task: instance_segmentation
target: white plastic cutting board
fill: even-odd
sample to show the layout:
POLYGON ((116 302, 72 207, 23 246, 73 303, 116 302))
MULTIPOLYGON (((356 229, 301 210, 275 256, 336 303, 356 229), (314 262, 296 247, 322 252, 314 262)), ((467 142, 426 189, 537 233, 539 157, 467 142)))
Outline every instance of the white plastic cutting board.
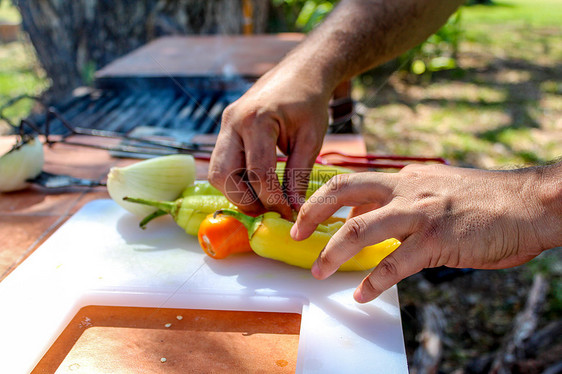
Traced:
POLYGON ((145 231, 138 228, 138 220, 110 200, 98 200, 89 203, 71 218, 0 284, 0 373, 29 373, 80 308, 89 305, 152 307, 277 312, 296 312, 302 314, 296 373, 407 373, 407 364, 403 341, 397 292, 395 286, 373 302, 363 305, 355 303, 351 294, 366 273, 338 273, 324 281, 314 280, 309 271, 249 254, 235 256, 222 260, 214 260, 205 255, 194 238, 190 237, 169 218, 154 220, 145 231))

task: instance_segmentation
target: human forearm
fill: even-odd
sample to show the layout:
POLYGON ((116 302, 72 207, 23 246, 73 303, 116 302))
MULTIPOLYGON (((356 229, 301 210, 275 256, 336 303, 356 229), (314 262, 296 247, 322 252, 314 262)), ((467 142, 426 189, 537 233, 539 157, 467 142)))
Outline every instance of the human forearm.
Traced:
POLYGON ((527 209, 529 213, 531 224, 535 233, 537 245, 539 250, 544 250, 556 247, 562 246, 562 160, 554 164, 546 166, 542 166, 519 170, 526 178, 526 183, 524 183, 521 192, 522 199, 527 202, 527 209))
POLYGON ((280 68, 288 67, 297 74, 323 87, 321 91, 330 92, 340 82, 370 68, 388 61, 420 43, 442 26, 448 18, 463 1, 453 0, 342 0, 325 22, 320 26, 280 64, 280 68))

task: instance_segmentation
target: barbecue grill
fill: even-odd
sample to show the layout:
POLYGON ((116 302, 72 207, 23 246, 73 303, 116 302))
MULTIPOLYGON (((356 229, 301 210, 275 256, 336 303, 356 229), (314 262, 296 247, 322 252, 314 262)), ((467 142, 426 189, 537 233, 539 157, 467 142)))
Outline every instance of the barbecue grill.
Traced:
MULTIPOLYGON (((194 36, 184 37, 174 36, 160 38, 115 61, 96 73, 95 88, 82 88, 77 90, 67 99, 51 105, 60 118, 50 118, 43 113, 30 117, 27 121, 33 124, 43 133, 69 135, 68 125, 84 129, 103 130, 124 134, 130 134, 142 130, 142 135, 162 135, 189 142, 194 135, 219 133, 222 112, 228 105, 236 100, 262 75, 277 63, 302 40, 302 34, 276 34, 271 35, 237 36, 194 36), (67 126, 60 120, 66 120, 67 126)), ((343 85, 343 96, 334 100, 333 112, 337 117, 332 122, 332 132, 349 132, 353 108, 349 93, 343 85)))
MULTIPOLYGON (((225 107, 243 94, 243 89, 229 92, 210 90, 193 90, 183 86, 175 89, 172 83, 169 87, 154 87, 142 90, 133 88, 107 89, 88 90, 73 97, 69 100, 58 105, 53 105, 64 119, 69 123, 83 128, 105 130, 123 133, 129 133, 138 127, 152 127, 174 133, 182 133, 184 138, 188 138, 195 134, 209 134, 218 133, 220 126, 220 117, 225 107)), ((66 134, 68 130, 60 120, 56 119, 50 122, 49 130, 50 134, 66 134)), ((45 120, 37 115, 34 122, 45 128, 45 120)))

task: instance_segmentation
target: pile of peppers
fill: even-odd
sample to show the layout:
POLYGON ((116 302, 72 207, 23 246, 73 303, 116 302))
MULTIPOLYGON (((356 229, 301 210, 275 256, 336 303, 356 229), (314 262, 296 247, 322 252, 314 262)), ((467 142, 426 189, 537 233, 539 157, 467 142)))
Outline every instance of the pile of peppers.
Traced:
MULTIPOLYGON (((263 257, 280 261, 298 267, 310 269, 318 256, 335 232, 343 226, 343 220, 333 219, 320 224, 309 238, 301 241, 294 241, 290 236, 290 232, 293 222, 283 219, 278 212, 268 212, 255 218, 231 209, 222 209, 209 216, 202 222, 198 235, 199 242, 204 251, 213 258, 223 258, 230 254, 238 252, 252 251, 263 257)), ((361 271, 373 268, 383 259, 401 244, 397 239, 388 239, 380 243, 366 247, 360 252, 340 266, 339 271, 361 271)))
MULTIPOLYGON (((343 226, 344 219, 332 218, 319 225, 310 237, 301 241, 294 241, 289 235, 293 222, 283 219, 277 212, 268 212, 255 218, 240 212, 222 193, 207 182, 202 182, 189 187, 183 191, 182 196, 174 201, 159 201, 126 197, 126 201, 157 207, 157 211, 142 220, 140 226, 144 228, 148 222, 155 218, 169 213, 178 225, 184 229, 187 234, 197 236, 202 249, 212 258, 221 259, 233 254, 243 252, 254 252, 263 257, 280 261, 291 265, 309 269, 334 233, 343 226)), ((363 271, 374 267, 385 257, 397 248, 401 243, 395 239, 388 239, 380 243, 367 247, 340 267, 339 271, 363 271)), ((318 178, 322 173, 322 169, 311 181, 306 194, 307 198, 332 176, 323 174, 324 180, 318 178)), ((344 171, 331 169, 330 173, 335 174, 344 171)), ((278 174, 282 179, 282 168, 278 166, 278 174)))

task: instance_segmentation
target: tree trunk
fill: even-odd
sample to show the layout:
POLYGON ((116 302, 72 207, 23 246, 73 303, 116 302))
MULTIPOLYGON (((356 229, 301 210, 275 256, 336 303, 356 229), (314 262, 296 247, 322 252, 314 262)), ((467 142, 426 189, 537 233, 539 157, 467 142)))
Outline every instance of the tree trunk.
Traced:
POLYGON ((245 18, 250 10, 252 28, 254 33, 265 33, 268 8, 268 0, 209 0, 205 1, 193 0, 115 0, 111 1, 95 0, 20 0, 15 2, 21 13, 23 29, 27 32, 36 50, 39 60, 52 82, 50 96, 56 99, 68 94, 74 88, 89 83, 95 71, 121 56, 159 36, 174 34, 240 34, 244 30, 245 18))

